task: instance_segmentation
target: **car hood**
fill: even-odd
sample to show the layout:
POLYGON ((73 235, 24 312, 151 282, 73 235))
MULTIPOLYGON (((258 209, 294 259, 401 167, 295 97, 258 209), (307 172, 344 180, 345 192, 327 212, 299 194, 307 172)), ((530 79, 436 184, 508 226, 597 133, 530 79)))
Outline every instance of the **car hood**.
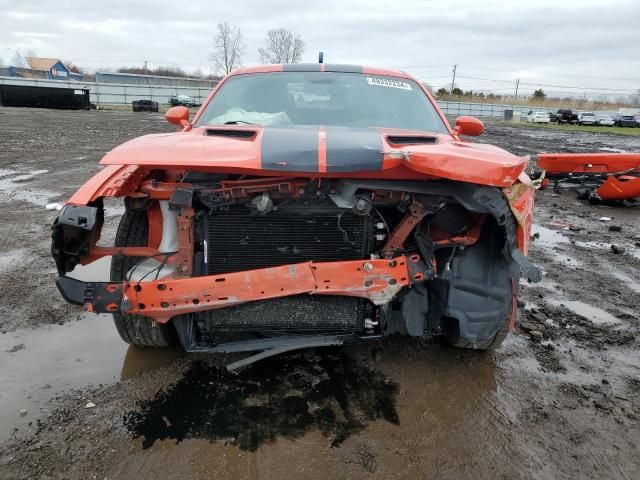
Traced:
POLYGON ((240 126, 200 127, 184 132, 143 136, 124 143, 107 154, 100 163, 106 165, 136 165, 154 168, 168 168, 254 175, 294 175, 334 177, 403 179, 440 178, 504 187, 513 184, 525 168, 526 160, 491 145, 462 141, 449 135, 404 130, 377 128, 240 126))

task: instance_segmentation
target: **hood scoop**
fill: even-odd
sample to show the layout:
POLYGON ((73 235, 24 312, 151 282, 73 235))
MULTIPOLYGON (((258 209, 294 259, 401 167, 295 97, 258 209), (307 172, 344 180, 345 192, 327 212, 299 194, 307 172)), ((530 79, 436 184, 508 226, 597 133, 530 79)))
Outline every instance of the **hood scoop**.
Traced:
POLYGON ((415 145, 436 144, 437 140, 436 137, 429 136, 413 135, 387 135, 386 139, 390 144, 399 145, 415 145))
POLYGON ((231 138, 242 139, 250 139, 254 137, 257 132, 256 130, 236 129, 205 129, 205 136, 214 136, 231 138))

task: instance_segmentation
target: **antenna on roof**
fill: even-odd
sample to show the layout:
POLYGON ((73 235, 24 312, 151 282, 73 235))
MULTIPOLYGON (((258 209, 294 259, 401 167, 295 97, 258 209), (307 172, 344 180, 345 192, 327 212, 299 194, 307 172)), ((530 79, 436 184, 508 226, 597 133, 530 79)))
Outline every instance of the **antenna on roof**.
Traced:
POLYGON ((318 63, 322 64, 323 63, 324 53, 325 52, 320 51, 319 54, 319 58, 318 63))

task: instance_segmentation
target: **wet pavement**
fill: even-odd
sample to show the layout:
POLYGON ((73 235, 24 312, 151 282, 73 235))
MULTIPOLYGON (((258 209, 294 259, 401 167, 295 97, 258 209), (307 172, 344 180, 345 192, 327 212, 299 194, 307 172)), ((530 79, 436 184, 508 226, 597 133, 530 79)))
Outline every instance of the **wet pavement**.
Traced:
POLYGON ((24 427, 35 421, 46 408, 48 401, 70 390, 110 384, 162 366, 183 355, 183 349, 145 350, 124 344, 118 335, 110 315, 83 314, 78 320, 59 326, 42 327, 37 329, 19 330, 0 336, 0 386, 0 442, 8 439, 16 428, 24 427), (20 410, 26 410, 26 414, 20 415, 20 410))
MULTIPOLYGON (((109 316, 88 314, 63 302, 53 284, 55 269, 49 257, 49 225, 56 213, 45 205, 61 201, 95 170, 99 155, 127 138, 146 132, 170 131, 158 115, 99 112, 54 112, 8 109, 0 118, 3 147, 0 151, 0 220, 4 227, 0 256, 0 366, 0 478, 236 479, 277 478, 505 478, 640 478, 640 363, 639 210, 587 205, 568 193, 539 192, 530 256, 545 272, 541 284, 521 283, 520 326, 493 355, 456 350, 443 345, 398 338, 342 349, 300 352, 269 359, 233 375, 222 367, 235 358, 218 355, 186 355, 179 349, 160 350, 131 348, 122 343, 109 316), (625 247, 624 253, 613 253, 611 244, 625 247), (24 129, 43 130, 42 138, 24 129), (621 225, 621 231, 609 231, 609 225, 621 225)), ((526 155, 537 151, 640 150, 639 140, 602 135, 534 131, 489 124, 484 140, 526 155)), ((106 279, 109 258, 75 273, 85 280, 106 279)), ((113 240, 120 205, 112 204, 103 239, 105 245, 113 240)))

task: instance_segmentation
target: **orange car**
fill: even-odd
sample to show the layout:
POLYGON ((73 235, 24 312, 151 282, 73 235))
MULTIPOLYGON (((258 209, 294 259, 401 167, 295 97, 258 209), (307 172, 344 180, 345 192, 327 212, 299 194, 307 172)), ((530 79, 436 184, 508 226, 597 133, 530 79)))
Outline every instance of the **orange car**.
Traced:
POLYGON ((354 342, 398 333, 416 336, 444 335, 453 346, 486 350, 497 343, 514 323, 517 284, 521 269, 534 282, 541 274, 526 258, 535 192, 524 170, 526 161, 494 146, 466 141, 461 137, 481 135, 484 125, 473 117, 459 117, 453 130, 424 85, 403 72, 346 65, 296 64, 237 69, 222 80, 192 120, 185 106, 169 109, 165 118, 180 127, 180 132, 142 136, 115 148, 102 159, 103 169, 72 196, 54 223, 52 251, 59 273, 57 284, 65 299, 95 312, 112 312, 120 335, 128 343, 146 347, 164 347, 179 341, 187 351, 263 351, 230 367, 234 368, 286 350, 354 342), (114 247, 97 247, 104 216, 103 198, 122 197, 126 206, 114 247), (78 264, 87 264, 105 256, 112 256, 111 282, 83 282, 66 276, 78 264))

